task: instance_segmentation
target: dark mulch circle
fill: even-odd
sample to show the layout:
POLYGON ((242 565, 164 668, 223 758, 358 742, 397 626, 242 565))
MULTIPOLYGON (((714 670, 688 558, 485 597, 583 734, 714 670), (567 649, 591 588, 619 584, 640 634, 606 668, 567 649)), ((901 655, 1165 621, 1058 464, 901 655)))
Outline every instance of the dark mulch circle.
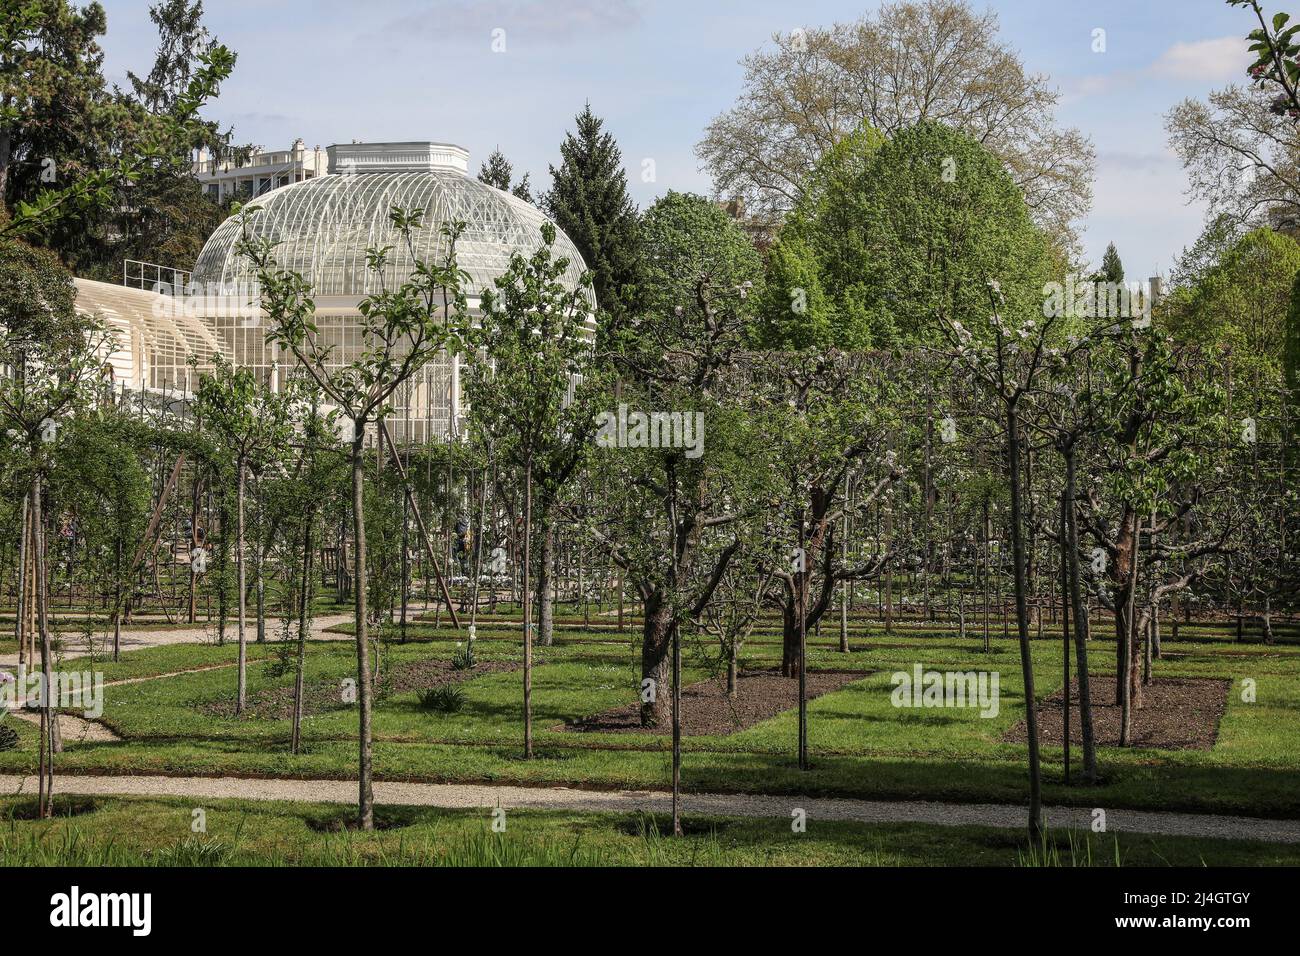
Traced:
MULTIPOLYGON (((381 831, 401 829, 420 822, 428 816, 428 808, 423 807, 384 805, 380 804, 373 807, 374 828, 381 831)), ((309 816, 305 821, 307 827, 314 832, 325 833, 337 833, 352 830, 360 830, 356 808, 349 808, 326 812, 326 814, 309 816)))
MULTIPOLYGON (((682 733, 687 736, 710 735, 723 736, 733 734, 798 706, 798 679, 783 677, 778 671, 744 671, 738 677, 736 699, 727 698, 725 677, 715 678, 682 687, 682 733)), ((583 732, 663 734, 670 731, 669 727, 647 728, 640 725, 640 704, 635 703, 593 715, 552 729, 583 732)), ((869 676, 866 672, 809 672, 806 679, 808 699, 838 690, 851 683, 869 676)))
MULTIPOLYGON (((1134 707, 1131 717, 1131 746, 1142 748, 1210 750, 1216 741, 1220 721, 1226 709, 1226 698, 1231 682, 1226 680, 1189 678, 1155 678, 1152 684, 1143 688, 1143 707, 1134 707)), ((1094 676, 1090 681, 1094 734, 1097 746, 1119 746, 1121 707, 1114 703, 1116 682, 1113 676, 1094 676)), ((1062 694, 1058 692, 1040 703, 1037 710, 1041 740, 1045 744, 1059 746, 1063 744, 1062 694)), ((1071 716, 1070 739, 1073 744, 1081 744, 1077 680, 1071 683, 1071 716)), ((1003 737, 1004 742, 1026 742, 1025 723, 1021 721, 1003 737)))
MULTIPOLYGON (((395 664, 383 670, 375 690, 377 696, 405 693, 466 681, 485 674, 519 669, 521 665, 509 662, 479 660, 475 667, 465 670, 455 670, 449 661, 429 659, 395 664)), ((287 720, 293 717, 294 691, 291 685, 265 689, 249 695, 246 708, 239 719, 287 720)), ((311 716, 356 706, 342 701, 340 682, 335 681, 310 682, 304 686, 304 716, 311 716)), ((197 709, 213 717, 235 718, 235 700, 233 696, 201 702, 197 709)))
MULTIPOLYGON (((671 835, 673 831, 671 815, 643 813, 637 818, 618 822, 614 828, 622 834, 635 837, 645 837, 655 835, 671 835)), ((733 819, 700 820, 687 816, 679 820, 683 835, 689 836, 696 835, 708 836, 723 832, 736 826, 740 821, 733 819)))

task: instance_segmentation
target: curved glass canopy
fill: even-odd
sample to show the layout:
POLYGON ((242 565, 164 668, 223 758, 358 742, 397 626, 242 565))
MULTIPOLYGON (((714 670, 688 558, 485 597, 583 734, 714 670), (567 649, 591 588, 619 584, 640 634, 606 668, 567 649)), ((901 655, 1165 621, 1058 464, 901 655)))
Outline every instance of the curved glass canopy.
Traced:
MULTIPOLYGON (((459 220, 466 226, 457 244, 457 265, 471 276, 466 294, 475 297, 507 269, 512 254, 532 255, 542 244, 541 228, 547 217, 528 203, 449 168, 414 171, 357 173, 325 176, 279 188, 251 202, 247 218, 250 236, 276 242, 275 257, 280 267, 301 273, 318 296, 365 296, 379 291, 381 280, 390 290, 410 276, 414 260, 388 217, 394 207, 421 212, 421 228, 415 231, 415 257, 427 262, 438 262, 447 250, 441 227, 459 220), (366 267, 368 249, 392 247, 382 276, 366 267)), ((200 255, 192 276, 195 283, 250 287, 254 276, 247 260, 238 250, 242 218, 234 215, 213 232, 200 255)), ((569 261, 563 280, 574 289, 586 265, 573 243, 558 228, 553 254, 569 261)), ((594 309, 594 295, 587 298, 594 309)))

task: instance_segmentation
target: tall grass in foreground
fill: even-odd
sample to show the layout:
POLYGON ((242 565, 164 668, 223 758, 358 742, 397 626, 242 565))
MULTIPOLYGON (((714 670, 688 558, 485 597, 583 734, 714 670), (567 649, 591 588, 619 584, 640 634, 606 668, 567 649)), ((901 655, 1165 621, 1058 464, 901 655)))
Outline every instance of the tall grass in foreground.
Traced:
POLYGON ((1017 865, 1023 867, 1082 867, 1107 866, 1120 867, 1124 865, 1117 835, 1112 835, 1113 845, 1113 854, 1110 859, 1104 862, 1101 856, 1095 858, 1092 836, 1088 833, 1077 834, 1074 830, 1064 830, 1067 838, 1064 856, 1059 840, 1045 826, 1038 844, 1030 843, 1026 849, 1017 851, 1017 865))
POLYGON ((686 855, 659 833, 653 821, 643 825, 639 841, 615 851, 584 844, 581 835, 571 839, 485 832, 442 843, 429 834, 415 839, 400 837, 395 846, 374 840, 371 836, 347 831, 270 849, 240 847, 238 835, 230 842, 193 834, 161 848, 145 849, 124 846, 110 838, 101 838, 77 823, 41 832, 20 832, 11 825, 0 831, 0 866, 161 867, 282 866, 352 867, 363 866, 473 867, 554 867, 720 865, 724 856, 712 835, 693 842, 686 855))

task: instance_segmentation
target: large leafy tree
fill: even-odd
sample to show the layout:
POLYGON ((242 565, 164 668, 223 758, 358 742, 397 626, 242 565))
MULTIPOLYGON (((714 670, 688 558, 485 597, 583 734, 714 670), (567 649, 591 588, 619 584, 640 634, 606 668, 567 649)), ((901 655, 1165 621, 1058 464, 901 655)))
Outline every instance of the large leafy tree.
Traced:
POLYGON ((137 82, 137 96, 106 88, 98 39, 107 26, 102 8, 96 2, 78 10, 63 0, 31 0, 6 6, 0 16, 0 188, 9 217, 0 226, 0 234, 37 236, 82 273, 115 273, 123 256, 165 259, 184 267, 220 218, 220 210, 203 198, 188 173, 192 149, 218 139, 214 124, 199 119, 198 112, 232 70, 235 55, 209 39, 198 24, 201 9, 166 1, 151 10, 161 30, 160 52, 149 80, 137 82))
POLYGON ((621 153, 612 135, 604 130, 603 120, 594 115, 588 103, 575 119, 575 131, 567 134, 561 146, 561 165, 551 167, 552 186, 542 198, 543 208, 576 245, 593 277, 593 286, 606 323, 616 328, 639 309, 642 255, 637 214, 629 196, 621 153))
POLYGON ((109 98, 102 73, 103 53, 97 42, 106 29, 105 11, 97 2, 78 8, 64 0, 23 0, 5 4, 0 12, 0 193, 8 207, 19 199, 31 199, 40 189, 55 183, 65 183, 99 166, 95 148, 106 143, 109 98))
POLYGON ((865 224, 862 206, 869 167, 884 138, 866 124, 840 140, 821 158, 769 251, 767 279, 759 305, 758 340, 762 345, 799 348, 818 347, 865 348, 893 338, 893 326, 887 313, 868 314, 862 269, 865 255, 865 224))
POLYGON ((745 472, 746 457, 732 441, 744 423, 731 414, 740 404, 736 380, 728 375, 744 348, 761 268, 757 252, 734 222, 706 197, 670 192, 647 209, 642 225, 646 251, 646 312, 619 334, 616 359, 621 399, 630 409, 704 413, 708 438, 702 454, 689 457, 682 448, 610 449, 597 457, 605 487, 622 489, 620 507, 605 514, 604 543, 645 604, 640 669, 650 689, 642 698, 642 723, 660 726, 667 716, 671 648, 680 623, 701 612, 734 550, 710 552, 702 544, 709 531, 735 520, 723 490, 745 472), (706 555, 712 568, 701 567, 706 555))
POLYGON ((1069 234, 1071 222, 1086 211, 1091 195, 1093 147, 1078 130, 1057 128, 1054 113, 1059 96, 1043 76, 1028 73, 1016 53, 1000 40, 996 14, 978 13, 962 0, 921 0, 888 4, 856 21, 773 36, 773 44, 744 58, 745 84, 736 105, 713 120, 697 150, 721 194, 742 196, 753 211, 774 221, 799 203, 810 173, 827 150, 866 121, 889 137, 918 121, 932 119, 956 126, 988 146, 1023 189, 1036 221, 1059 235, 1069 234))
POLYGON ((1241 237, 1197 281, 1184 300, 1176 300, 1181 307, 1169 313, 1168 323, 1179 340, 1208 349, 1229 352, 1233 357, 1232 365, 1255 377, 1261 374, 1273 376, 1280 367, 1286 317, 1295 276, 1300 270, 1300 242, 1270 229, 1258 228, 1241 237))
POLYGON ((819 169, 817 193, 811 193, 810 211, 798 210, 790 226, 796 236, 808 235, 819 265, 818 276, 837 312, 827 344, 848 347, 907 345, 932 339, 938 320, 955 321, 987 311, 987 278, 1000 276, 1002 295, 1017 315, 1039 310, 1052 256, 1047 242, 1031 219, 1021 192, 996 156, 974 138, 943 123, 927 120, 901 130, 880 146, 867 130, 839 147, 819 169))

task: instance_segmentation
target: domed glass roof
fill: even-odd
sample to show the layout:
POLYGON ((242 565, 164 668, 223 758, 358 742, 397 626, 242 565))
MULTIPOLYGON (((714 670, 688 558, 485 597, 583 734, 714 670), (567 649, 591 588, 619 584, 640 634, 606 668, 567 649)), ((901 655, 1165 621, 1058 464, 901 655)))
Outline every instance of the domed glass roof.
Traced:
MULTIPOLYGON (((415 255, 423 261, 438 262, 446 252, 441 227, 459 219, 466 224, 456 248, 458 266, 472 277, 465 292, 474 297, 507 270, 512 253, 531 255, 542 245, 541 226, 548 220, 538 209, 514 196, 477 181, 450 167, 415 171, 380 172, 370 171, 328 175, 278 188, 249 202, 248 231, 253 238, 268 238, 277 243, 274 255, 280 267, 298 272, 308 280, 317 296, 365 296, 379 291, 380 277, 366 266, 368 248, 391 246, 383 279, 390 290, 407 279, 413 268, 412 256, 388 218, 392 207, 422 211, 421 228, 414 233, 415 255)), ((192 277, 195 283, 251 284, 254 277, 248 260, 236 250, 241 231, 240 216, 231 216, 212 234, 199 256, 192 277)), ((553 254, 570 260, 563 282, 574 289, 586 265, 573 243, 558 229, 553 254)))

